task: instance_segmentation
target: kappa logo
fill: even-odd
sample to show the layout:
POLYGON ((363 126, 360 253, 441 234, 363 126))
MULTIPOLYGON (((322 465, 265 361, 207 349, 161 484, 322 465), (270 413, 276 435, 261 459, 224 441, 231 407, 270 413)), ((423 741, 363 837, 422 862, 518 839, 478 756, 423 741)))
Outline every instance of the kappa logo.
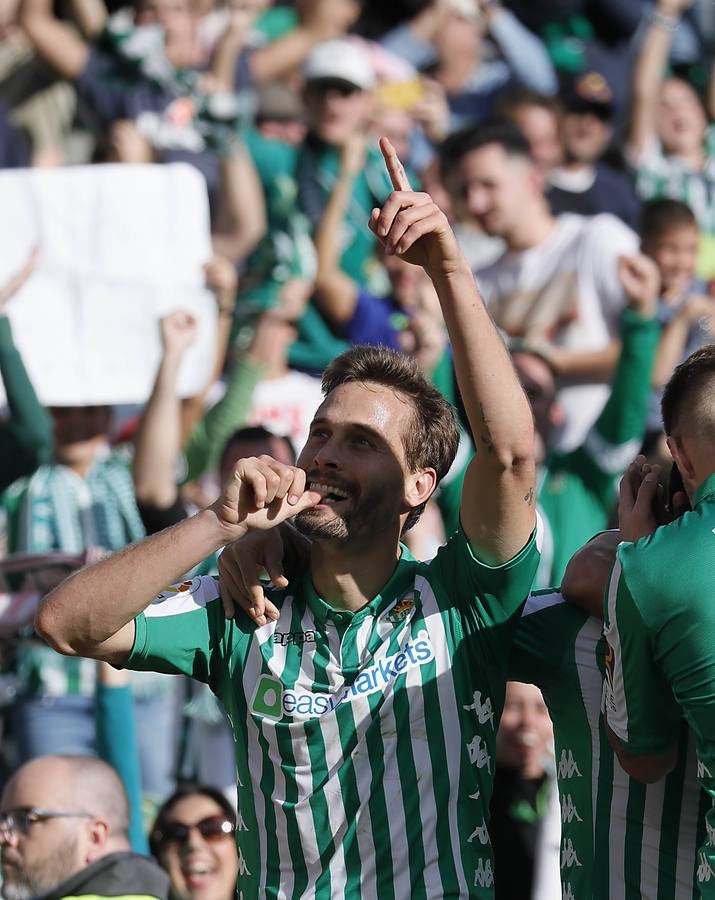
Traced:
POLYGON ((480 887, 485 888, 493 886, 494 878, 492 864, 490 859, 480 859, 474 876, 474 887, 480 887))
POLYGON ((575 900, 575 896, 570 883, 567 883, 562 885, 562 900, 575 900))
POLYGON ((481 691, 475 691, 473 695, 473 703, 468 705, 464 705, 465 711, 475 711, 479 724, 485 724, 488 720, 490 723, 493 730, 494 728, 494 714, 491 699, 487 696, 483 704, 481 701, 481 691))
POLYGON ((422 630, 414 642, 408 641, 402 650, 392 656, 379 660, 359 673, 351 685, 344 687, 332 694, 285 688, 278 678, 265 674, 259 678, 249 708, 256 715, 276 722, 286 716, 294 718, 316 718, 331 712, 343 703, 386 689, 401 674, 412 668, 423 665, 434 659, 434 649, 428 633, 422 630))
POLYGON ((582 777, 574 758, 572 750, 567 751, 564 747, 562 750, 558 766, 558 778, 567 779, 575 776, 582 777))
POLYGON ((275 632, 273 637, 274 643, 282 646, 291 645, 297 645, 301 646, 306 643, 316 643, 316 633, 312 629, 304 632, 275 632))
POLYGON ((238 874, 241 875, 251 876, 251 873, 248 868, 244 857, 241 849, 239 846, 238 851, 238 874))
POLYGON ((698 882, 709 882, 714 874, 709 862, 705 853, 701 852, 699 854, 699 863, 697 871, 697 878, 698 882))
POLYGON ((574 818, 579 822, 582 822, 582 818, 578 814, 577 809, 570 794, 567 794, 562 797, 561 809, 562 815, 562 823, 570 824, 574 818))
POLYGON ((574 866, 581 867, 582 865, 578 859, 575 849, 574 850, 572 839, 570 837, 564 841, 561 852, 561 859, 560 868, 570 868, 574 866))
POLYGON ((490 839, 487 827, 484 818, 481 826, 477 826, 471 835, 468 837, 467 842, 471 843, 476 837, 482 845, 488 844, 490 839))
POLYGON ((698 759, 697 766, 697 778, 701 779, 705 777, 712 778, 711 773, 707 767, 698 759))
POLYGON ((475 764, 480 769, 486 766, 488 772, 491 773, 490 762, 490 756, 488 752, 486 742, 482 745, 482 740, 481 736, 477 734, 467 746, 470 763, 475 764))
POLYGON ((707 846, 715 846, 715 827, 711 826, 706 820, 707 846))

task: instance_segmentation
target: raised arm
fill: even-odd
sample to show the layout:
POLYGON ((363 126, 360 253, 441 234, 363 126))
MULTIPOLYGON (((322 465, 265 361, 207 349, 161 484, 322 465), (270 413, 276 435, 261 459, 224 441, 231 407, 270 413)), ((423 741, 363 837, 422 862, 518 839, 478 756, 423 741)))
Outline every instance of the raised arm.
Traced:
POLYGON ((9 319, 6 315, 6 306, 34 271, 36 255, 34 251, 24 265, 0 290, 0 373, 5 389, 10 416, 0 429, 0 460, 2 464, 0 475, 0 489, 6 487, 22 475, 30 474, 41 463, 48 461, 52 454, 53 440, 52 422, 48 412, 40 402, 29 378, 21 356, 14 343, 9 319))
POLYGON ((230 156, 221 161, 221 189, 218 202, 217 223, 212 235, 215 252, 235 263, 244 261, 265 234, 267 225, 265 198, 261 183, 250 155, 242 144, 238 144, 230 156))
POLYGON ((137 502, 141 505, 159 509, 167 509, 175 503, 178 493, 175 478, 175 468, 181 442, 181 404, 177 392, 177 382, 180 365, 185 351, 195 338, 197 321, 188 313, 178 310, 161 319, 160 324, 163 352, 151 395, 143 412, 136 440, 132 472, 137 502))
POLYGON ((461 509, 462 526, 477 555, 486 563, 497 565, 511 559, 525 546, 536 524, 534 441, 533 416, 505 347, 477 289, 472 272, 462 254, 444 213, 436 206, 429 195, 412 191, 392 145, 384 137, 380 143, 395 190, 381 210, 373 210, 369 225, 389 253, 396 253, 407 261, 423 267, 435 286, 451 341, 457 378, 476 446, 476 456, 469 467, 464 484, 461 509))
POLYGON ((125 662, 133 646, 135 631, 134 620, 166 586, 178 581, 186 572, 229 542, 239 539, 249 531, 270 529, 320 501, 320 494, 305 490, 305 471, 278 463, 268 457, 240 459, 221 496, 212 506, 170 528, 158 533, 74 574, 44 598, 35 620, 35 630, 54 649, 66 655, 94 658, 117 664, 125 662))
POLYGON ((355 311, 358 294, 358 285, 340 268, 341 236, 355 178, 365 163, 365 138, 361 135, 354 135, 342 149, 339 174, 329 198, 315 236, 318 266, 315 285, 318 306, 331 322, 338 324, 349 322, 355 311))
POLYGON ((68 25, 56 18, 53 12, 51 0, 22 0, 20 11, 20 22, 38 55, 62 77, 72 81, 83 72, 89 57, 89 47, 81 37, 68 25))
POLYGON ((633 74, 633 94, 631 116, 627 140, 628 152, 636 159, 643 152, 649 139, 655 135, 656 112, 660 89, 666 68, 674 31, 684 10, 692 4, 693 0, 658 0, 654 10, 650 14, 649 22, 640 44, 633 74))

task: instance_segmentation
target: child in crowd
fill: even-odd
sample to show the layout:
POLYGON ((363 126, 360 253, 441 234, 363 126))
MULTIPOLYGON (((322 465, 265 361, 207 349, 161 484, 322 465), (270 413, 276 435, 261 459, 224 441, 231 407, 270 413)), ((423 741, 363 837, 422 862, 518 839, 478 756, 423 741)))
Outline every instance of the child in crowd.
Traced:
POLYGON ((663 330, 652 377, 653 387, 648 423, 647 447, 655 446, 662 431, 660 400, 662 390, 675 367, 693 352, 714 339, 715 333, 712 316, 715 306, 715 302, 708 292, 708 286, 695 275, 699 238, 699 229, 693 212, 684 202, 671 199, 660 199, 646 203, 643 208, 641 222, 642 252, 656 262, 661 278, 661 291, 658 314, 663 330))

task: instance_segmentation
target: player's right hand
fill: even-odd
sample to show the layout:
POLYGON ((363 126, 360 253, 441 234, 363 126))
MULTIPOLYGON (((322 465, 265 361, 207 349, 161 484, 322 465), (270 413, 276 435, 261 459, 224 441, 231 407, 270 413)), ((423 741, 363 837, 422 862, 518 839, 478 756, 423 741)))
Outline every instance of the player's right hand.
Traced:
POLYGON ((211 507, 226 536, 226 543, 243 537, 248 531, 271 529, 302 511, 316 505, 322 497, 316 491, 305 490, 306 474, 301 468, 282 464, 268 455, 240 459, 235 465, 220 497, 211 507))

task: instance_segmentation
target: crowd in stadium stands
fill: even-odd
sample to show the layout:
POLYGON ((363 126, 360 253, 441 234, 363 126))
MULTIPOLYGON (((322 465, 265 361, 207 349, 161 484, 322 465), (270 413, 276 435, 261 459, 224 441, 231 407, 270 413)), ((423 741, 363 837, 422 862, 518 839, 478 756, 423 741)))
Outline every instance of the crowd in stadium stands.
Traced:
MULTIPOLYGON (((698 880, 698 805, 703 803, 684 743, 677 789, 693 809, 692 833, 662 834, 666 800, 649 800, 620 765, 599 720, 605 647, 598 622, 563 601, 568 592, 602 596, 607 576, 581 549, 598 533, 618 526, 618 483, 638 454, 667 473, 672 465, 660 412, 661 395, 677 365, 715 340, 715 10, 709 0, 225 0, 0 0, 0 176, 28 168, 188 163, 202 173, 210 212, 212 255, 205 262, 206 285, 216 299, 216 345, 212 379, 197 396, 181 396, 177 373, 199 330, 195 316, 179 306, 154 322, 163 352, 147 402, 133 407, 45 405, 32 384, 10 322, 44 253, 4 261, 15 274, 0 289, 0 373, 7 399, 0 439, 3 604, 0 616, 0 837, 3 895, 8 900, 85 895, 230 900, 248 867, 233 837, 246 827, 236 800, 237 774, 233 730, 215 690, 181 675, 120 670, 105 662, 58 654, 32 628, 38 601, 72 571, 186 519, 215 501, 238 460, 265 455, 294 466, 322 398, 321 375, 330 362, 354 345, 379 345, 406 353, 456 410, 460 441, 454 462, 404 542, 416 559, 429 560, 460 526, 460 495, 477 442, 456 374, 455 357, 435 285, 425 271, 387 250, 367 223, 394 190, 378 138, 389 137, 414 189, 427 192, 445 212, 531 405, 535 425, 536 505, 543 526, 540 561, 516 643, 497 743, 489 831, 468 838, 493 844, 495 865, 476 879, 469 895, 507 900, 627 896, 690 898, 698 880), (643 852, 636 870, 623 863, 634 840, 644 847, 651 828, 664 859, 672 837, 672 870, 643 852), (551 635, 550 661, 536 651, 539 629, 551 635)), ((220 574, 216 553, 185 573, 185 580, 220 574)), ((254 591, 252 614, 260 627, 271 611, 254 591)), ((221 569, 221 577, 251 593, 251 578, 221 569)), ((285 570, 299 566, 302 548, 286 546, 285 570)), ((14 228, 7 210, 0 208, 0 240, 14 228)))

